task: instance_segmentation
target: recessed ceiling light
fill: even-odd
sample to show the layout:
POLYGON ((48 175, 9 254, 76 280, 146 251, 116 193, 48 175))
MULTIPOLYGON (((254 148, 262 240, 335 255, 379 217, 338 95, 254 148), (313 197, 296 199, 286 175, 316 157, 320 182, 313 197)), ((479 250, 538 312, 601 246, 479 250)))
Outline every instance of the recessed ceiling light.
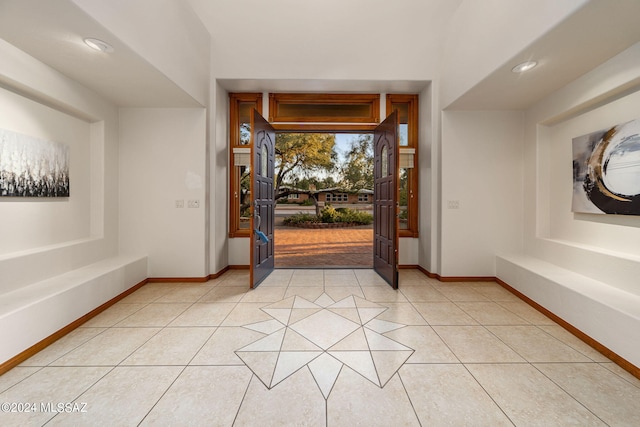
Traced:
POLYGON ((85 44, 86 44, 93 49, 103 52, 107 53, 111 53, 115 50, 114 49, 110 44, 101 40, 93 38, 85 38, 84 40, 85 44))
POLYGON ((535 61, 528 61, 519 64, 512 68, 512 72, 516 73, 520 73, 528 71, 532 69, 537 66, 538 63, 535 61))

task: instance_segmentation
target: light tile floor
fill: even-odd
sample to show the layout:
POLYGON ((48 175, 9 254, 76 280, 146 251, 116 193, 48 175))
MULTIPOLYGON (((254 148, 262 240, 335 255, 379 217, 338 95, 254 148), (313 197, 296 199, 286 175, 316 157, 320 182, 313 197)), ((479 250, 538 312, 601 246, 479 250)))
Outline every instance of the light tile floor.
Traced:
POLYGON ((495 283, 441 283, 412 270, 401 270, 400 289, 394 292, 372 270, 275 270, 257 290, 247 290, 248 273, 235 271, 203 284, 149 283, 0 378, 0 402, 15 403, 10 409, 31 410, 23 413, 0 412, 1 426, 47 425, 52 426, 85 425, 327 426, 550 425, 640 425, 640 381, 632 376, 495 283))

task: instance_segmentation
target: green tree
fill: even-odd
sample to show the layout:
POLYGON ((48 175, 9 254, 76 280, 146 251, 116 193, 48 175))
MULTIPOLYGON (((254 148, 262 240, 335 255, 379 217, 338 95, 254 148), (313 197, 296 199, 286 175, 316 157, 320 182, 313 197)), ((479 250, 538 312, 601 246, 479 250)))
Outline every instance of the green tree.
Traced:
POLYGON ((373 189, 374 184, 373 169, 373 137, 369 134, 362 134, 351 139, 349 149, 346 154, 345 163, 341 166, 342 184, 347 190, 373 189))
POLYGON ((399 175, 399 200, 398 202, 399 206, 407 208, 408 203, 408 185, 409 173, 408 169, 404 168, 400 168, 399 175))
POLYGON ((335 163, 337 159, 337 154, 335 150, 335 134, 303 133, 278 133, 276 137, 275 151, 276 159, 276 166, 275 199, 285 197, 291 192, 287 189, 281 189, 284 183, 291 182, 297 182, 309 188, 308 184, 315 181, 309 176, 315 172, 330 172, 335 169, 335 163), (305 183, 303 178, 309 178, 305 183))
POLYGON ((250 168, 245 166, 240 166, 240 180, 239 178, 240 185, 240 217, 246 217, 250 216, 250 210, 252 202, 251 200, 250 193, 251 180, 250 173, 250 168))
POLYGON ((316 185, 317 188, 320 189, 333 188, 338 186, 339 185, 332 176, 328 176, 323 179, 319 181, 316 185))
POLYGON ((338 184, 332 176, 328 176, 321 178, 312 175, 300 178, 295 176, 287 182, 292 186, 301 190, 310 190, 310 188, 314 187, 318 190, 328 188, 332 188, 338 186, 338 184))

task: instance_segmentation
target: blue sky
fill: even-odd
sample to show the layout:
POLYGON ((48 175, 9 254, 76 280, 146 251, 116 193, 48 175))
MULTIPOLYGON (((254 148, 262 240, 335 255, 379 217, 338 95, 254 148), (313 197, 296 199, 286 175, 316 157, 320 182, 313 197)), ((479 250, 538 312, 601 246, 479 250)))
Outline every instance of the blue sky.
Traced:
POLYGON ((336 151, 338 152, 340 162, 344 161, 344 155, 348 149, 350 140, 358 136, 354 134, 347 134, 341 133, 343 134, 335 134, 336 151))

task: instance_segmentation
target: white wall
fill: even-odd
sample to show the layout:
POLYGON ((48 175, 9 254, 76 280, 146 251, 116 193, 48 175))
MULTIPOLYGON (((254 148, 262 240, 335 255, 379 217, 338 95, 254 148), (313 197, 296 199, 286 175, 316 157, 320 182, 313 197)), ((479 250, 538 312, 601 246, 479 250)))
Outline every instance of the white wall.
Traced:
MULTIPOLYGON (((209 161, 210 175, 210 247, 209 257, 210 261, 210 274, 216 274, 230 264, 241 264, 234 259, 235 263, 230 261, 229 246, 231 240, 240 240, 248 243, 246 239, 228 239, 229 185, 229 127, 228 94, 216 81, 212 79, 211 88, 211 105, 209 114, 211 126, 209 145, 210 157, 209 161)), ((241 263, 248 265, 248 260, 241 263)))
POLYGON ((250 253, 249 238, 229 238, 228 241, 228 264, 234 266, 249 266, 250 262, 250 253))
MULTIPOLYGON (((70 169, 70 198, 0 198, 0 216, 4 225, 0 245, 0 255, 6 255, 11 253, 90 237, 90 124, 81 120, 4 89, 0 89, 0 128, 23 135, 66 145, 69 151, 70 169)), ((11 155, 7 151, 0 155, 11 155)))
POLYGON ((576 214, 571 212, 572 185, 572 161, 571 142, 572 138, 640 117, 640 42, 534 106, 526 114, 525 184, 526 240, 525 250, 529 254, 636 294, 640 294, 640 216, 576 214))
POLYGON ((120 248, 122 253, 144 253, 149 255, 148 268, 149 277, 203 277, 209 274, 207 270, 205 213, 206 167, 206 110, 198 108, 128 108, 120 110, 120 248), (188 208, 189 200, 199 200, 199 208, 188 208), (177 208, 175 204, 178 199, 184 201, 184 208, 177 208))
POLYGON ((406 265, 407 266, 415 266, 419 264, 419 239, 415 238, 409 238, 405 237, 399 239, 398 255, 399 255, 399 262, 398 262, 400 266, 406 265))
POLYGON ((442 194, 441 221, 441 276, 495 276, 495 253, 521 250, 523 242, 522 220, 523 216, 522 176, 523 166, 523 116, 522 112, 480 111, 443 111, 442 116, 442 135, 441 152, 442 156, 441 189, 442 194), (452 203, 458 203, 458 209, 448 206, 452 203))
POLYGON ((572 138, 602 129, 607 129, 617 124, 640 118, 640 92, 636 92, 598 108, 552 126, 547 127, 545 134, 546 138, 539 140, 539 144, 545 144, 545 157, 543 161, 548 164, 548 187, 541 188, 542 196, 548 198, 547 219, 549 226, 545 233, 539 233, 539 237, 570 241, 586 245, 596 245, 602 249, 624 253, 640 258, 640 217, 628 216, 602 216, 591 214, 573 213, 571 207, 573 184, 572 169, 567 166, 572 159, 572 138))
POLYGON ((437 106, 434 115, 434 142, 430 148, 431 158, 427 167, 431 167, 431 217, 429 223, 431 228, 430 255, 422 240, 421 266, 443 276, 495 276, 494 255, 499 252, 522 250, 524 207, 522 191, 524 177, 523 116, 517 112, 450 111, 445 108, 540 37, 587 4, 589 0, 570 0, 559 2, 552 0, 533 1, 525 0, 463 0, 448 23, 441 48, 440 77, 432 89, 433 105, 437 106), (460 209, 449 209, 448 201, 459 201, 460 209))
POLYGON ((14 199, 0 201, 0 216, 13 221, 12 230, 2 231, 3 249, 0 258, 0 293, 8 291, 91 263, 116 254, 117 248, 118 199, 117 194, 118 153, 117 134, 118 124, 117 109, 95 94, 6 42, 0 39, 0 84, 12 91, 0 91, 1 126, 31 135, 49 138, 70 144, 72 148, 71 171, 71 196, 68 200, 48 201, 18 201, 14 199), (46 223, 46 217, 59 222, 59 228, 53 231, 46 223), (19 237, 14 230, 21 230, 19 237))
POLYGON ((420 118, 419 127, 419 138, 420 142, 418 162, 419 178, 419 215, 418 264, 428 271, 433 273, 437 272, 439 261, 439 239, 439 193, 439 151, 440 129, 439 110, 433 106, 438 104, 437 86, 431 84, 419 94, 419 114, 420 118))

